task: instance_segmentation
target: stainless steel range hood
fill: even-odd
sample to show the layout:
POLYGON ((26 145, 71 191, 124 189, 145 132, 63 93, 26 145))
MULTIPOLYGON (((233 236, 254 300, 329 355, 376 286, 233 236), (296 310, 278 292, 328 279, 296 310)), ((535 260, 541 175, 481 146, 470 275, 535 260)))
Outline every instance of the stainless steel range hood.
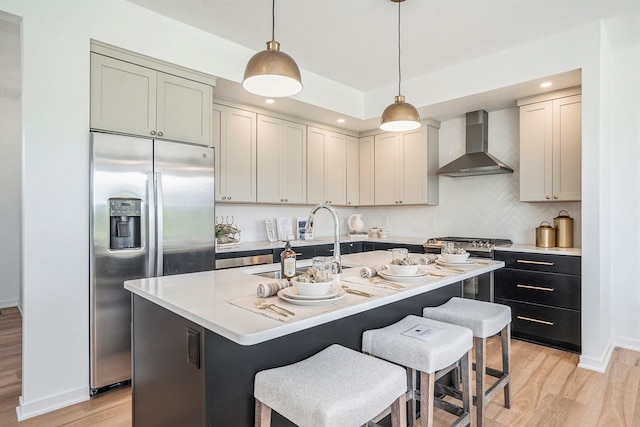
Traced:
POLYGON ((513 173, 513 169, 508 166, 487 152, 488 148, 488 113, 483 110, 466 113, 466 153, 462 156, 444 166, 436 171, 437 175, 457 177, 494 174, 513 173))

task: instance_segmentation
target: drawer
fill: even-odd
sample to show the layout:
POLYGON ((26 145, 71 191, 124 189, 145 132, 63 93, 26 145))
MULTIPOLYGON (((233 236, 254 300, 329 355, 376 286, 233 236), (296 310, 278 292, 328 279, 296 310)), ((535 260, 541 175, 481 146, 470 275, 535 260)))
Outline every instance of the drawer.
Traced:
POLYGON ((494 271, 495 298, 501 298, 550 306, 577 310, 581 310, 581 277, 579 276, 508 269, 504 268, 494 271))
POLYGON ((528 337, 535 337, 539 338, 543 341, 548 340, 554 342, 560 342, 570 344, 573 348, 581 346, 581 321, 580 312, 566 309, 555 308, 500 299, 496 298, 496 302, 510 306, 512 310, 512 331, 516 337, 520 332, 528 337))
POLYGON ((508 268, 537 271, 576 275, 581 275, 581 257, 577 256, 561 255, 551 255, 534 253, 502 251, 494 251, 494 260, 505 261, 505 267, 508 268))

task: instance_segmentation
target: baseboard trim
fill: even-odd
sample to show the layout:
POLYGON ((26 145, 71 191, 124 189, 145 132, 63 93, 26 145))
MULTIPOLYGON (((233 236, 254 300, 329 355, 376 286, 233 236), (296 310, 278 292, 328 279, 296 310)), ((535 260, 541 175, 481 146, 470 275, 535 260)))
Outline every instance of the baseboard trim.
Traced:
POLYGON ((15 307, 16 307, 20 304, 19 303, 18 299, 13 299, 9 300, 0 300, 0 309, 15 307))
POLYGON ((615 347, 613 339, 611 339, 603 352, 602 357, 598 358, 589 357, 582 355, 580 357, 580 361, 578 367, 594 371, 601 373, 604 373, 606 370, 615 347))
POLYGON ((640 340, 631 339, 619 337, 618 336, 615 340, 615 346, 618 347, 634 351, 640 352, 640 340))
POLYGON ((19 397, 19 404, 16 408, 16 412, 18 421, 21 421, 40 415, 78 403, 89 400, 90 396, 88 386, 67 392, 29 403, 25 403, 22 396, 19 397))

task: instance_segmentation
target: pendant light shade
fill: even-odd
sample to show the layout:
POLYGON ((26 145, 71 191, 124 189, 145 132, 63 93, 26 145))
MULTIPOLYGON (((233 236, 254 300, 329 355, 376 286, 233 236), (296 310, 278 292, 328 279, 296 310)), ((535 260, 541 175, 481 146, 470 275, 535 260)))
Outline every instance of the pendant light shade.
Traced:
POLYGON ((248 91, 257 95, 269 97, 285 97, 293 95, 299 92, 302 88, 302 84, 300 72, 298 67, 294 60, 288 55, 280 50, 280 43, 276 41, 274 36, 275 12, 275 0, 272 1, 272 40, 266 43, 267 49, 256 54, 250 59, 246 66, 242 86, 248 91))
POLYGON ((398 94, 395 98, 395 102, 386 107, 381 117, 380 124, 380 129, 387 131, 404 131, 416 129, 421 126, 419 114, 414 106, 408 103, 404 102, 404 96, 398 94))
POLYGON ((405 98, 401 93, 401 83, 400 26, 400 3, 405 0, 390 0, 398 3, 398 94, 395 98, 395 102, 386 107, 380 119, 380 129, 387 131, 406 131, 415 129, 421 126, 419 114, 414 106, 405 102, 405 98))

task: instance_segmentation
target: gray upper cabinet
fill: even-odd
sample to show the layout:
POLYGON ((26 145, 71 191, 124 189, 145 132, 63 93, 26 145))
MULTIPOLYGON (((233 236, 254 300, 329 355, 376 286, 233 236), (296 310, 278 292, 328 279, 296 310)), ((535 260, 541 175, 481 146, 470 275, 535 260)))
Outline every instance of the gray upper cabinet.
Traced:
MULTIPOLYGON (((439 124, 435 122, 423 122, 422 126, 415 130, 404 132, 390 132, 374 135, 374 175, 374 205, 437 205, 439 201, 439 179, 434 173, 438 166, 438 132, 439 124)), ((368 167, 361 156, 360 170, 366 172, 368 167)), ((364 204, 362 196, 362 185, 361 181, 361 204, 364 204)))
POLYGON ((307 152, 306 125, 264 115, 258 113, 257 120, 257 202, 262 203, 293 204, 306 204, 306 187, 307 177, 306 162, 307 152))
POLYGON ((347 205, 347 136, 334 132, 309 126, 307 133, 307 202, 311 204, 324 203, 338 205, 347 205))
POLYGON ((257 179, 256 175, 257 165, 257 138, 256 123, 257 117, 256 113, 222 105, 213 104, 213 145, 215 149, 216 172, 216 201, 225 202, 256 202, 257 194, 257 179))
POLYGON ((527 98, 517 101, 520 108, 520 200, 530 202, 581 201, 581 101, 580 88, 578 87, 527 98))
POLYGON ((211 126, 212 114, 213 90, 212 86, 92 52, 91 57, 91 128, 128 134, 194 143, 208 146, 212 146, 212 130, 211 126))

